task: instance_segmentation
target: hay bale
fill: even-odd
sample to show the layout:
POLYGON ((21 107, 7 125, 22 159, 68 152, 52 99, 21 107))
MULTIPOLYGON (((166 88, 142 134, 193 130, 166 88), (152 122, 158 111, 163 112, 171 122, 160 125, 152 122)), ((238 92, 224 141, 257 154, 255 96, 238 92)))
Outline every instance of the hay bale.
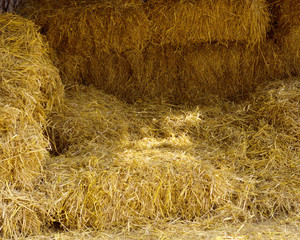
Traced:
POLYGON ((217 44, 207 45, 193 45, 178 49, 172 46, 156 46, 150 45, 141 52, 128 52, 121 54, 114 51, 97 53, 97 55, 89 56, 77 54, 59 54, 59 64, 65 83, 71 85, 75 82, 91 84, 104 91, 128 102, 132 102, 142 99, 163 99, 171 103, 191 103, 196 104, 200 103, 210 95, 217 95, 230 98, 242 96, 262 82, 271 78, 281 78, 291 74, 290 63, 286 63, 283 52, 272 42, 258 48, 249 48, 243 45, 235 44, 226 46, 217 44))
POLYGON ((274 39, 276 43, 281 49, 284 55, 285 62, 289 64, 288 66, 292 75, 299 75, 300 57, 300 45, 299 41, 300 33, 300 21, 299 17, 300 11, 300 4, 298 1, 290 0, 282 0, 276 1, 270 0, 268 1, 272 15, 272 22, 273 28, 271 32, 271 35, 274 39))
POLYGON ((54 107, 59 105, 63 90, 58 71, 53 65, 48 56, 49 48, 40 34, 34 23, 19 16, 11 14, 0 15, 0 90, 1 94, 0 111, 0 125, 1 137, 0 152, 1 166, 0 171, 1 177, 1 184, 7 182, 19 186, 25 186, 30 187, 35 177, 39 175, 42 167, 42 162, 47 152, 48 142, 43 134, 46 124, 46 116, 54 107))
POLYGON ((59 60, 57 64, 61 71, 64 83, 71 85, 75 82, 87 84, 93 84, 107 93, 116 95, 122 99, 131 102, 141 98, 165 98, 174 103, 181 103, 186 101, 199 102, 205 93, 212 94, 220 93, 224 86, 226 90, 222 93, 224 97, 248 89, 248 85, 255 85, 258 79, 265 79, 256 68, 262 68, 255 64, 264 60, 257 60, 259 51, 252 53, 242 42, 246 45, 260 43, 264 43, 269 22, 269 15, 265 1, 243 1, 238 2, 226 1, 217 1, 213 3, 209 1, 156 1, 143 4, 139 1, 91 1, 81 2, 75 1, 68 6, 69 1, 62 1, 60 5, 55 1, 43 1, 39 3, 34 1, 22 10, 41 26, 51 45, 57 52, 59 60), (204 62, 205 67, 201 67, 202 72, 193 75, 194 67, 200 62, 204 62), (191 56, 185 56, 192 51, 199 52, 195 63, 191 64, 191 56), (203 43, 217 43, 221 43, 225 45, 209 46, 203 43), (228 76, 232 75, 234 79, 229 83, 228 76), (236 51, 233 42, 239 42, 236 51), (251 73, 252 78, 248 78, 247 72, 251 73), (243 83, 244 79, 249 79, 249 82, 243 83), (205 58, 210 58, 206 64, 205 58))
POLYGON ((290 64, 289 65, 291 73, 296 76, 300 75, 300 40, 299 42, 300 36, 300 23, 298 26, 294 26, 289 30, 288 34, 285 35, 279 32, 277 36, 277 40, 280 45, 282 50, 285 55, 285 61, 290 64))
POLYGON ((235 1, 216 1, 212 2, 208 0, 196 1, 181 1, 177 0, 159 1, 155 0, 145 4, 138 0, 128 1, 121 0, 107 1, 65 1, 31 1, 32 9, 26 10, 27 14, 33 14, 39 24, 47 29, 47 34, 51 43, 58 44, 63 43, 64 39, 71 45, 75 47, 81 44, 82 40, 89 41, 91 37, 85 35, 90 35, 96 38, 92 41, 98 46, 118 50, 142 48, 149 42, 160 45, 169 44, 180 46, 192 43, 240 41, 250 44, 264 42, 269 27, 270 19, 267 4, 265 0, 250 1, 243 0, 235 1))
POLYGON ((148 30, 149 22, 140 2, 134 4, 127 1, 97 1, 75 1, 69 4, 69 1, 49 1, 27 2, 28 6, 25 5, 25 9, 19 10, 25 14, 29 15, 35 20, 36 24, 40 25, 45 33, 51 46, 58 51, 81 54, 85 56, 94 55, 102 51, 114 50, 120 52, 128 50, 142 50, 148 39, 148 30))
POLYGON ((70 159, 61 157, 51 160, 47 166, 48 178, 44 191, 51 192, 53 205, 57 211, 53 218, 69 229, 78 229, 91 228, 96 230, 120 228, 134 229, 152 223, 160 224, 177 219, 193 220, 197 217, 206 216, 213 207, 222 206, 228 193, 231 189, 228 181, 226 172, 215 169, 207 163, 183 153, 155 150, 142 151, 144 152, 130 151, 121 153, 113 162, 107 164, 104 159, 93 157, 70 159))
POLYGON ((243 0, 235 1, 227 1, 219 0, 215 1, 203 0, 199 1, 179 0, 170 0, 166 1, 152 0, 147 5, 147 10, 149 18, 151 21, 152 41, 156 44, 171 44, 176 46, 180 46, 188 44, 220 42, 223 43, 240 41, 249 44, 255 44, 265 41, 267 32, 269 30, 270 18, 266 2, 265 0, 253 1, 247 1, 243 0))
POLYGON ((236 98, 245 95, 258 84, 270 78, 281 78, 294 75, 298 57, 291 60, 283 49, 275 43, 265 41, 269 15, 265 1, 243 1, 239 4, 227 1, 217 1, 213 3, 209 1, 154 1, 144 4, 140 2, 107 1, 97 2, 90 1, 70 3, 64 0, 59 7, 58 2, 38 2, 33 16, 38 24, 42 25, 51 45, 57 50, 58 60, 57 65, 60 69, 63 81, 70 86, 76 82, 87 84, 92 84, 108 93, 113 94, 126 101, 133 102, 142 99, 166 99, 172 103, 200 103, 207 95, 216 94, 223 97, 236 98), (252 48, 247 47, 249 43, 262 43, 252 48), (264 37, 258 32, 264 32, 264 37))
MULTIPOLYGON (((142 99, 158 99, 177 104, 200 104, 208 98, 214 95, 221 97, 232 99, 238 99, 245 96, 259 84, 270 79, 279 79, 290 75, 293 70, 291 67, 292 63, 287 63, 283 53, 280 48, 270 42, 256 48, 249 48, 244 45, 236 44, 230 44, 226 46, 218 44, 204 45, 192 45, 180 49, 169 46, 149 46, 141 53, 127 53, 120 57, 113 55, 107 58, 107 69, 101 78, 99 72, 96 76, 97 69, 88 76, 92 84, 108 93, 113 94, 126 101, 133 102, 142 99), (118 65, 111 64, 111 62, 118 62, 114 59, 119 59, 118 65)), ((101 66, 100 60, 96 65, 101 66)))
POLYGON ((273 16, 272 16, 275 27, 280 28, 289 28, 292 26, 299 26, 300 24, 299 13, 300 15, 300 3, 296 0, 268 0, 268 5, 269 3, 270 10, 273 16))

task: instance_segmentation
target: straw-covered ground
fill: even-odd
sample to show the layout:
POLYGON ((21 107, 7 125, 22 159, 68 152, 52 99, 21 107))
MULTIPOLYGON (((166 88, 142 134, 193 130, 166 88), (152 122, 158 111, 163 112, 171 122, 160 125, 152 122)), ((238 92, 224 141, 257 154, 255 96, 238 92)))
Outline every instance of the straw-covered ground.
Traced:
MULTIPOLYGON (((293 240, 297 240, 300 238, 299 227, 300 227, 299 222, 292 219, 285 219, 277 222, 272 221, 252 224, 240 224, 235 226, 229 225, 225 225, 221 227, 217 227, 212 230, 204 230, 195 223, 173 223, 165 225, 163 229, 150 226, 146 226, 140 230, 131 232, 125 231, 116 232, 108 231, 97 232, 93 231, 86 231, 82 232, 78 231, 62 232, 53 232, 33 237, 29 237, 25 240, 37 240, 41 239, 48 240, 73 240, 85 239, 94 240, 98 239, 109 240, 113 239, 118 240, 167 240, 171 239, 178 240, 237 240, 287 240, 285 239, 293 240)), ((25 239, 26 238, 16 238, 19 240, 25 239)))

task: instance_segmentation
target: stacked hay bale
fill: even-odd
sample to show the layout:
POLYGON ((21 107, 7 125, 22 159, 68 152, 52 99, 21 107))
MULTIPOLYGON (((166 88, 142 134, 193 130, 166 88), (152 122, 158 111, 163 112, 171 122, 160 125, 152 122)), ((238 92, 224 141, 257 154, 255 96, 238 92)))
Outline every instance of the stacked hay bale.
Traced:
POLYGON ((47 121, 47 114, 54 108, 59 106, 63 90, 58 70, 54 66, 49 57, 49 48, 44 39, 38 32, 38 27, 34 23, 19 16, 11 14, 0 14, 0 21, 0 160, 1 164, 0 171, 0 233, 8 237, 20 232, 26 234, 38 231, 41 224, 42 211, 34 211, 41 208, 36 203, 40 197, 34 198, 37 194, 32 192, 35 183, 42 174, 43 162, 50 144, 44 135, 47 121))
POLYGON ((21 186, 30 185, 35 176, 39 174, 48 143, 43 134, 44 129, 46 125, 46 116, 52 109, 54 105, 58 106, 61 98, 63 89, 57 69, 53 65, 48 56, 49 49, 42 36, 38 33, 38 29, 32 22, 12 14, 5 14, 0 16, 0 27, 1 33, 0 38, 1 62, 0 60, 1 78, 0 84, 1 92, 1 171, 2 181, 16 184, 21 186))
POLYGON ((138 0, 134 1, 74 1, 68 5, 69 1, 38 1, 31 0, 32 4, 27 5, 23 12, 35 19, 36 23, 41 25, 51 45, 57 50, 59 61, 58 65, 66 83, 79 82, 94 85, 108 93, 112 93, 128 101, 134 101, 143 98, 165 98, 174 103, 192 102, 199 103, 203 95, 211 93, 227 97, 231 97, 248 91, 261 82, 272 77, 281 77, 291 73, 285 68, 278 48, 272 43, 267 43, 267 32, 271 29, 269 8, 266 0, 253 1, 210 1, 206 0, 198 1, 151 1, 144 3, 138 0))

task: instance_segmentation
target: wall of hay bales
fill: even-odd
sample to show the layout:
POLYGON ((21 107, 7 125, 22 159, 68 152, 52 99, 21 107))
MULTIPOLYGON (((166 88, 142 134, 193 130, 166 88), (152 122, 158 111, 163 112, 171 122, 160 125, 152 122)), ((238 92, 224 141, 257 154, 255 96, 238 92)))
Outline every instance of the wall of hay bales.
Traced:
POLYGON ((138 1, 91 1, 80 2, 58 1, 30 1, 22 11, 25 15, 30 16, 41 26, 47 37, 51 46, 56 50, 58 57, 57 65, 60 69, 64 83, 71 85, 75 82, 94 85, 108 93, 111 93, 126 101, 133 102, 139 99, 164 99, 173 103, 199 103, 206 94, 216 94, 223 97, 234 98, 244 95, 263 81, 297 74, 299 58, 297 40, 297 17, 298 5, 291 1, 247 1, 243 0, 237 1, 149 1, 145 3, 138 1), (288 25, 290 30, 282 35, 280 31, 288 25), (291 18, 287 17, 287 13, 291 13, 291 18))

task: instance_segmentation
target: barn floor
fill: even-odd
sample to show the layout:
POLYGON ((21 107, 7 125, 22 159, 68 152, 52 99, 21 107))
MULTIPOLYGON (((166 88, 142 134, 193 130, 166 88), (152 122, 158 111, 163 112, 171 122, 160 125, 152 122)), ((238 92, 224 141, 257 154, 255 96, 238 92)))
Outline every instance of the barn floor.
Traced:
POLYGON ((196 223, 174 223, 164 226, 164 229, 152 227, 153 226, 146 227, 138 231, 132 232, 112 232, 108 231, 98 232, 93 232, 89 231, 83 232, 76 231, 64 232, 56 232, 54 231, 38 236, 26 238, 20 238, 18 239, 35 240, 39 239, 48 240, 71 240, 87 239, 91 240, 102 239, 108 240, 111 239, 122 240, 133 239, 131 240, 140 239, 150 240, 159 239, 163 240, 172 239, 178 240, 181 239, 218 240, 236 239, 243 240, 258 240, 262 239, 273 240, 281 240, 285 239, 292 240, 296 240, 300 239, 300 221, 299 216, 294 219, 284 219, 280 221, 272 221, 256 223, 255 224, 227 225, 211 230, 204 230, 203 227, 199 228, 196 223))

